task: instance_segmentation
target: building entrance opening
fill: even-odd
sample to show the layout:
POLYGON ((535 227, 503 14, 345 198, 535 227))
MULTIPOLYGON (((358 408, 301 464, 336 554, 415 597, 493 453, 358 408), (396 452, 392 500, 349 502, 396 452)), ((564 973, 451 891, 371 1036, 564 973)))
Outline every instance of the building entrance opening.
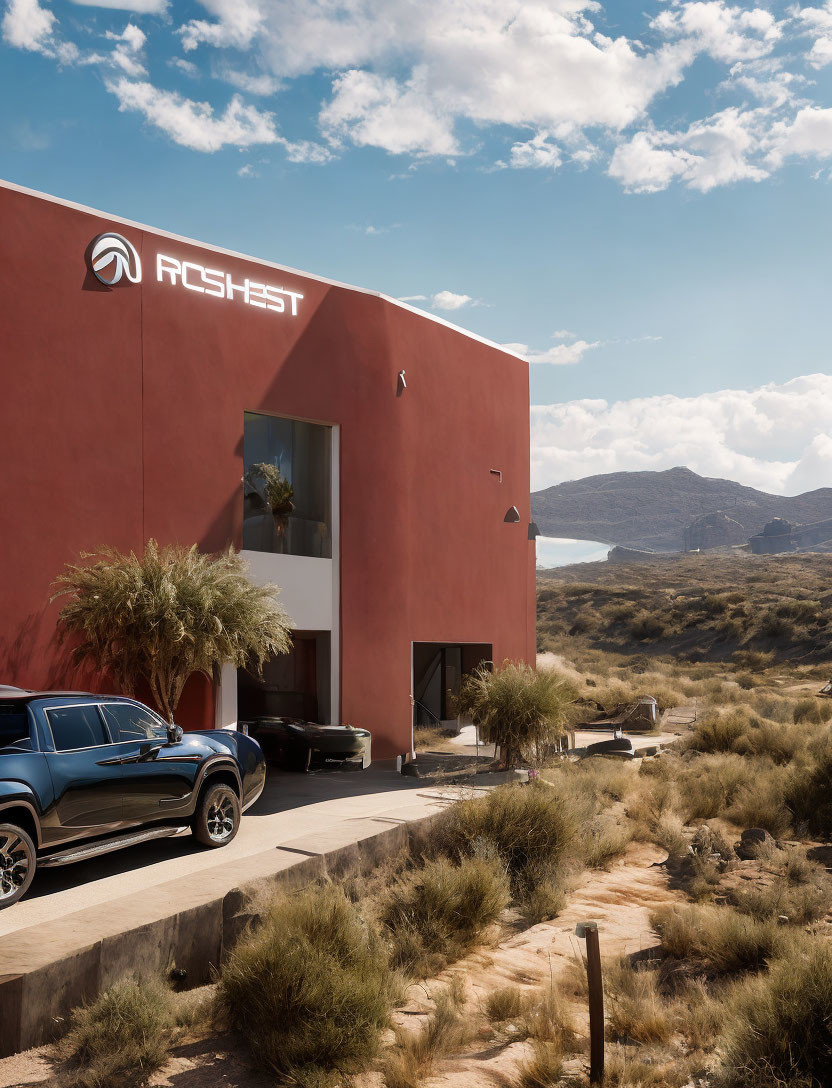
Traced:
POLYGON ((331 713, 330 688, 330 632, 294 631, 293 646, 289 653, 275 656, 264 664, 262 676, 244 669, 238 670, 237 696, 238 704, 238 719, 243 722, 264 716, 297 718, 312 723, 329 724, 331 713))
POLYGON ((455 701, 460 689, 462 678, 484 663, 492 665, 492 644, 454 644, 414 642, 413 647, 413 726, 430 725, 440 725, 450 728, 456 728, 456 714, 455 701))

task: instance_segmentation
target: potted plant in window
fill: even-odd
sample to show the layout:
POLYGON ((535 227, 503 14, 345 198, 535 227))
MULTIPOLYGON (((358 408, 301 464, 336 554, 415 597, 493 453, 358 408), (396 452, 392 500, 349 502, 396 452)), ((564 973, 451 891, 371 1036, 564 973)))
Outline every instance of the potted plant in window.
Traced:
POLYGON ((278 466, 267 463, 255 463, 247 470, 245 479, 255 490, 262 493, 274 519, 275 531, 280 542, 285 535, 289 517, 294 510, 294 490, 288 479, 283 475, 278 466), (259 480, 263 483, 258 487, 254 480, 259 480))

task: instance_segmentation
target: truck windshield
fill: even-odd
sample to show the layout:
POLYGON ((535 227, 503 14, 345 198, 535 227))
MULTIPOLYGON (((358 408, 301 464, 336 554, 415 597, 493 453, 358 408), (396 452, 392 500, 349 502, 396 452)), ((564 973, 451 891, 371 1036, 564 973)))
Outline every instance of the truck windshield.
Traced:
POLYGON ((25 706, 15 703, 0 703, 0 753, 11 751, 31 751, 33 748, 30 737, 30 731, 28 715, 25 706))

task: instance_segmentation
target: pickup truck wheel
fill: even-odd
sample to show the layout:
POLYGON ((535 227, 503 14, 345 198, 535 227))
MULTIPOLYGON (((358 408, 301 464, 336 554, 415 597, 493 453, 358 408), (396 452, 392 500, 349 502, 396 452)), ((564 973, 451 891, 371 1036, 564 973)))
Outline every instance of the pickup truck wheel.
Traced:
POLYGON ((28 889, 34 876, 36 867, 36 849, 30 836, 21 828, 12 824, 0 823, 0 910, 18 901, 28 889))
POLYGON ((193 834, 199 842, 206 846, 214 848, 226 845, 236 836, 240 824, 241 812, 240 802, 234 790, 223 782, 207 788, 201 799, 192 824, 193 834))

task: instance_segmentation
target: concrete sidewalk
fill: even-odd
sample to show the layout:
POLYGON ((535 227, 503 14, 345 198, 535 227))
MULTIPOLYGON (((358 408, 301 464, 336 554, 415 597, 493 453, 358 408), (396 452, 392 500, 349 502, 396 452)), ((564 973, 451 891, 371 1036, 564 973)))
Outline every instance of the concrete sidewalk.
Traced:
POLYGON ((327 876, 336 877, 367 870, 407 847, 413 826, 471 790, 431 787, 400 775, 390 765, 378 765, 362 773, 331 773, 312 776, 273 774, 261 800, 245 817, 235 842, 216 851, 199 848, 189 834, 129 849, 92 861, 40 873, 33 885, 35 895, 0 913, 0 1056, 41 1044, 63 1023, 70 1010, 126 974, 180 968, 192 986, 206 981, 247 924, 250 898, 327 876))
POLYGON ((344 830, 365 819, 414 819, 435 809, 440 794, 413 779, 397 774, 393 763, 379 763, 362 772, 327 772, 309 776, 271 770, 263 795, 243 817, 241 829, 232 843, 216 851, 200 847, 188 832, 65 867, 39 871, 25 899, 0 913, 0 937, 29 927, 65 918, 76 912, 141 893, 175 880, 223 869, 298 838, 314 835, 323 847, 335 833, 340 843, 344 830))

